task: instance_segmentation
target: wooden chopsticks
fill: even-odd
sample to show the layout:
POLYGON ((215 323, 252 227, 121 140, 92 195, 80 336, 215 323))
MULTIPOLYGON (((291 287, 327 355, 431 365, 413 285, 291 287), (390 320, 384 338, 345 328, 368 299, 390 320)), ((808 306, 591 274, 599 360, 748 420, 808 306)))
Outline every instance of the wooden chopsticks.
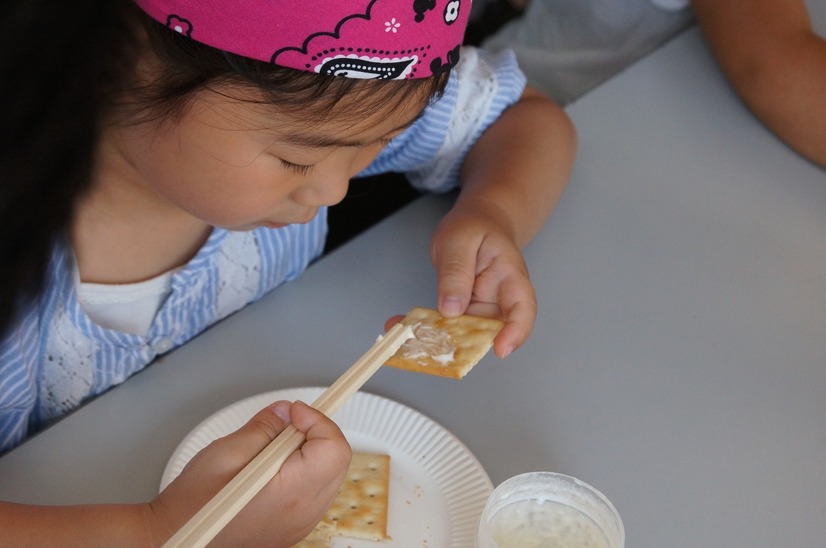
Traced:
MULTIPOLYGON (((176 533, 165 543, 163 547, 201 547, 210 542, 243 507, 275 476, 286 459, 304 443, 305 435, 290 425, 249 463, 176 533)), ((411 327, 400 323, 394 326, 381 338, 352 366, 313 402, 312 407, 329 416, 336 412, 398 349, 405 341, 414 336, 411 327)))

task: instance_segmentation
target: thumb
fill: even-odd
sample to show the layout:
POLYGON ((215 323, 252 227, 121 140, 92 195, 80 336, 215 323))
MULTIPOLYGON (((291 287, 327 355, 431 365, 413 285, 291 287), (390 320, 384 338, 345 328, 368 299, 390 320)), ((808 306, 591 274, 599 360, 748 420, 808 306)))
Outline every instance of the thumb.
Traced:
POLYGON ((256 455, 290 425, 290 412, 292 404, 288 401, 278 401, 261 410, 252 417, 239 429, 225 437, 225 444, 236 446, 239 451, 253 456, 256 455))
POLYGON ((475 248, 460 246, 443 246, 434 256, 433 261, 438 275, 438 297, 437 306, 440 313, 446 317, 455 317, 464 313, 470 302, 475 280, 475 269, 476 261, 475 248))

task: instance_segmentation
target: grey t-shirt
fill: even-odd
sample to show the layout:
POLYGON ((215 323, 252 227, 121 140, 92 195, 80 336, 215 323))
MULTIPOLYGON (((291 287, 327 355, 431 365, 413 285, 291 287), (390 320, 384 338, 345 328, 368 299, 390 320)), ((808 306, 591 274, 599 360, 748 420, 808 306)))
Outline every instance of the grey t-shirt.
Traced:
POLYGON ((483 48, 495 51, 509 48, 513 49, 529 83, 564 105, 571 102, 603 81, 659 46, 691 24, 693 19, 688 0, 530 0, 524 15, 508 23, 483 43, 483 48))

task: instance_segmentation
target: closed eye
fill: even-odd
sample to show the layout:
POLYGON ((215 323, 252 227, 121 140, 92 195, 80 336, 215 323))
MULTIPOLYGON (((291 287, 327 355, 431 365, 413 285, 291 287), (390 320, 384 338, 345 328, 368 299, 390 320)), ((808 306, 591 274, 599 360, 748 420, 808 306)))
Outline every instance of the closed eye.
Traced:
POLYGON ((300 175, 306 175, 311 170, 313 166, 309 165, 305 165, 295 164, 282 159, 280 159, 281 163, 284 168, 294 172, 300 175))

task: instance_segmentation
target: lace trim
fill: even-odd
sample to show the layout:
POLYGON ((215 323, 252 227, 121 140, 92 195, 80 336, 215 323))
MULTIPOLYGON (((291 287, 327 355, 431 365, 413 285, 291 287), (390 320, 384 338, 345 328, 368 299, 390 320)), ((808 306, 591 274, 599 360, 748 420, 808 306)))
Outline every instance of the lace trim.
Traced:
POLYGON ((42 380, 39 385, 39 414, 44 422, 62 416, 75 409, 91 393, 95 375, 94 366, 95 343, 77 329, 64 304, 61 303, 50 328, 50 334, 44 355, 42 380))
MULTIPOLYGON (((46 422, 64 415, 78 407, 85 399, 122 381, 145 365, 155 354, 149 350, 138 348, 114 348, 114 342, 86 335, 76 326, 73 312, 67 309, 68 299, 61 299, 55 311, 45 349, 39 388, 38 414, 41 420, 46 422), (105 371, 99 370, 98 355, 104 345, 113 345, 105 371)), ((203 305, 214 304, 210 324, 238 310, 254 300, 259 288, 261 261, 258 244, 253 232, 227 233, 214 257, 218 281, 217 293, 214 299, 209 295, 204 295, 207 285, 201 283, 186 287, 186 297, 194 299, 203 305)))
POLYGON ((433 189, 441 185, 460 164, 460 160, 477 137, 498 90, 498 79, 493 67, 484 61, 475 48, 464 48, 458 65, 453 69, 456 73, 455 78, 464 84, 459 87, 455 110, 449 124, 447 133, 440 149, 429 165, 421 170, 407 175, 412 184, 421 188, 433 189))
POLYGON ((259 289, 261 273, 261 261, 258 243, 253 232, 232 232, 227 234, 217 255, 215 264, 219 274, 216 307, 216 321, 238 310, 253 301, 259 289))

